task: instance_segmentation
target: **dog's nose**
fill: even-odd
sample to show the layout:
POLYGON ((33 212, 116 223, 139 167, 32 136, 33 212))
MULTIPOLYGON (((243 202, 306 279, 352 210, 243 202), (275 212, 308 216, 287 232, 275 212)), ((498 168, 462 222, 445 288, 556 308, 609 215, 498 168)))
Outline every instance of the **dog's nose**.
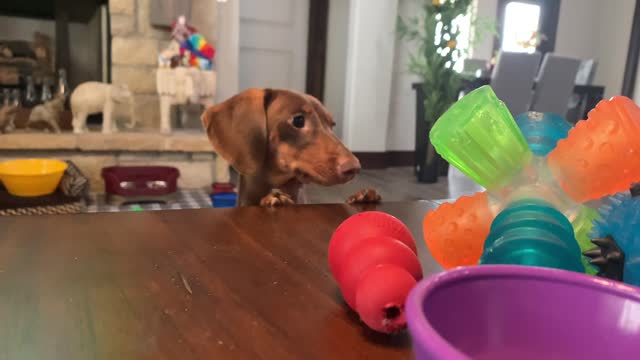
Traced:
POLYGON ((354 157, 351 158, 343 158, 338 161, 338 173, 342 177, 346 179, 350 179, 360 172, 361 167, 360 163, 358 159, 354 157))

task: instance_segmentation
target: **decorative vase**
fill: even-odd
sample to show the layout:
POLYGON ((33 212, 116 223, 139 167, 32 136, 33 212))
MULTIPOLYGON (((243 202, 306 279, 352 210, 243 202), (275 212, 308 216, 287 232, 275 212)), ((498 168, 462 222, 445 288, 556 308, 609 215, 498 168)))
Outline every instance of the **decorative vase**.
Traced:
POLYGON ((429 138, 429 132, 436 119, 429 119, 424 105, 424 91, 422 83, 414 83, 412 87, 416 92, 416 130, 414 164, 414 175, 416 175, 418 182, 425 183, 434 183, 438 181, 438 176, 447 176, 449 164, 436 152, 429 138))
POLYGON ((425 149, 422 153, 422 161, 416 165, 416 173, 418 182, 423 183, 437 183, 440 170, 440 165, 442 161, 441 157, 437 153, 435 149, 431 143, 427 140, 424 149, 425 149))

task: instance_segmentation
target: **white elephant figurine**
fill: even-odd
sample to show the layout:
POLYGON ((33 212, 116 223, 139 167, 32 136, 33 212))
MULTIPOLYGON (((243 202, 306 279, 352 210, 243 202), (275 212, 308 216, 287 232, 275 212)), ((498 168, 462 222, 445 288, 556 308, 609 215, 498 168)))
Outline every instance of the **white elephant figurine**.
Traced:
POLYGON ((174 68, 158 68, 156 73, 157 91, 160 97, 160 110, 161 132, 165 134, 171 133, 171 125, 170 110, 172 105, 183 105, 188 103, 197 104, 202 104, 206 109, 214 105, 214 99, 216 87, 216 72, 209 70, 203 70, 193 67, 178 67, 174 68))
POLYGON ((129 107, 130 122, 126 127, 133 128, 135 121, 132 111, 132 96, 127 85, 116 85, 99 82, 85 82, 76 87, 70 97, 70 104, 73 117, 72 123, 74 133, 83 133, 86 129, 86 120, 88 115, 102 113, 103 115, 102 133, 110 133, 117 130, 116 124, 113 120, 112 114, 114 108, 114 104, 119 104, 126 103, 129 107))

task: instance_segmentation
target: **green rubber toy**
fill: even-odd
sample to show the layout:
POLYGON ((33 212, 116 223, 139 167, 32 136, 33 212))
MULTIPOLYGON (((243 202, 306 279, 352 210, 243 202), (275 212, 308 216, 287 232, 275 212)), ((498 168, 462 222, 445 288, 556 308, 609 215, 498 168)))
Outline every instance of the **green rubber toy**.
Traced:
POLYGON ((430 131, 430 139, 437 152, 445 159, 480 185, 492 191, 510 183, 512 178, 519 173, 530 161, 533 155, 525 139, 505 104, 497 98, 490 86, 482 86, 466 95, 455 103, 439 118, 430 131))

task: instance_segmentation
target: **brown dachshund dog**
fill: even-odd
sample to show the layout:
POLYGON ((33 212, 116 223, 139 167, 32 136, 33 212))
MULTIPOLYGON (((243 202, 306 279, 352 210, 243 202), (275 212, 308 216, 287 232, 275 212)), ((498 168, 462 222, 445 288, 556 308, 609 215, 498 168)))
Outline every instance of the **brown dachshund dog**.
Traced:
MULTIPOLYGON (((239 205, 280 206, 304 201, 301 191, 303 184, 311 182, 327 186, 345 183, 353 179, 361 167, 358 160, 332 132, 334 121, 324 106, 315 97, 286 90, 264 89, 249 89, 205 111, 201 119, 215 151, 227 161, 240 174, 239 185, 239 205)), ((365 189, 350 197, 346 202, 380 202, 380 196, 373 189, 365 189)))

